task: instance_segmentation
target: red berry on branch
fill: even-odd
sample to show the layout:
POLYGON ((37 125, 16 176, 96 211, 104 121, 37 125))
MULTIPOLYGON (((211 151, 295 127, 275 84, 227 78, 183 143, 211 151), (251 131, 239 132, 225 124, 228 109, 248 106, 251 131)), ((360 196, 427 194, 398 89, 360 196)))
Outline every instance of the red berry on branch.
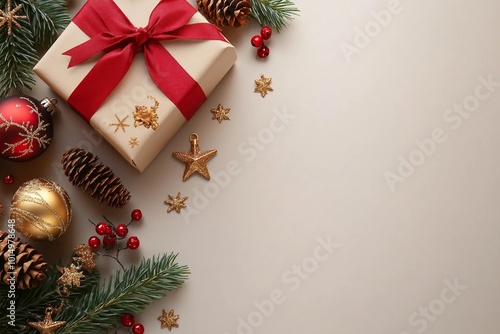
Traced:
POLYGON ((258 49, 257 54, 259 58, 267 58, 269 56, 270 52, 269 48, 266 46, 264 45, 258 49))
POLYGON ((91 236, 88 241, 89 248, 90 247, 94 249, 98 248, 100 245, 100 239, 96 236, 91 236))
POLYGON ((110 234, 111 235, 106 235, 103 239, 103 244, 106 249, 108 249, 115 245, 116 241, 116 237, 114 235, 110 234))
POLYGON ((132 333, 135 334, 143 334, 144 332, 144 326, 142 324, 138 323, 134 325, 132 329, 132 333))
POLYGON ((141 210, 137 209, 135 209, 131 212, 131 216, 132 220, 137 221, 141 219, 142 218, 142 214, 141 210))
POLYGON ((12 174, 8 174, 4 179, 4 183, 8 185, 12 184, 14 181, 14 176, 12 174))
POLYGON ((263 44, 263 40, 262 36, 258 35, 256 35, 251 38, 251 42, 252 46, 258 48, 262 46, 263 44))
POLYGON ((121 324, 126 327, 132 327, 134 324, 135 320, 133 315, 129 313, 125 313, 122 317, 121 320, 121 324))
POLYGON ((137 250, 135 249, 139 248, 140 242, 138 238, 134 236, 133 236, 129 238, 127 242, 127 247, 132 250, 137 250))
POLYGON ((118 236, 123 238, 123 237, 127 236, 128 232, 128 227, 124 224, 119 224, 116 228, 116 233, 118 236))
POLYGON ((111 229, 107 223, 103 222, 99 222, 96 226, 95 229, 96 233, 100 235, 106 235, 110 233, 111 233, 111 229))
POLYGON ((264 40, 268 40, 272 35, 272 29, 270 27, 266 26, 264 26, 261 30, 261 36, 264 40))

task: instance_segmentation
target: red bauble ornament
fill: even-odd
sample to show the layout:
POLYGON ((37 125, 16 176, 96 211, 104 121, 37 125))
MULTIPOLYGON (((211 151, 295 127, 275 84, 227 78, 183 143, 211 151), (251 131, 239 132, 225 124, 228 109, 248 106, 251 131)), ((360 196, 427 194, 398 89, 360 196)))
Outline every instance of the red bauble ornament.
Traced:
POLYGON ((123 238, 124 237, 128 234, 128 229, 127 225, 123 224, 119 224, 116 228, 116 233, 118 236, 123 238))
POLYGON ((144 332, 144 326, 142 324, 138 323, 134 325, 132 329, 132 333, 135 334, 143 334, 144 332))
POLYGON ((129 313, 127 313, 123 315, 121 319, 121 324, 126 327, 132 327, 134 324, 135 320, 133 315, 129 313))
POLYGON ((131 216, 132 220, 137 221, 141 219, 142 218, 142 214, 141 210, 137 209, 135 209, 131 212, 131 216))
POLYGON ((256 35, 251 38, 251 42, 252 46, 258 48, 262 46, 263 44, 263 39, 260 35, 256 35))
POLYGON ((56 100, 43 99, 41 102, 30 96, 11 96, 0 101, 0 157, 10 161, 18 161, 20 162, 29 161, 41 155, 48 147, 51 142, 53 134, 53 126, 51 114, 55 109, 56 100))
POLYGON ((268 40, 272 35, 272 29, 270 27, 266 26, 264 26, 261 30, 261 36, 264 40, 268 40))
POLYGON ((100 239, 96 236, 91 236, 88 241, 89 248, 90 247, 94 249, 98 248, 100 245, 100 239))
POLYGON ((258 49, 257 54, 259 58, 267 58, 269 55, 270 51, 268 47, 264 45, 258 49))
POLYGON ((140 242, 138 238, 134 236, 133 236, 128 239, 127 244, 128 248, 132 250, 137 250, 135 249, 139 248, 140 242))
POLYGON ((11 174, 7 174, 9 175, 5 176, 4 181, 5 184, 9 185, 13 183, 14 183, 14 176, 11 174))

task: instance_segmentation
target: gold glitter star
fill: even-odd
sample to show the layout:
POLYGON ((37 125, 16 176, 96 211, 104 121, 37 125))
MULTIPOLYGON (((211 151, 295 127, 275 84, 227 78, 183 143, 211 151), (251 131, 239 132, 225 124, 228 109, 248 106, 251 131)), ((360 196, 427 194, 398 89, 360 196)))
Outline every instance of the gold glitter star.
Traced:
POLYGON ((196 133, 192 133, 189 138, 191 142, 191 150, 188 152, 173 152, 173 156, 182 161, 186 163, 186 165, 183 177, 183 181, 187 180, 195 171, 202 175, 207 179, 210 180, 209 172, 206 165, 209 159, 211 159, 217 152, 217 150, 204 151, 200 151, 198 144, 198 136, 196 133))
POLYGON ((220 123, 224 120, 230 120, 229 116, 227 115, 230 111, 231 109, 229 108, 225 109, 222 104, 219 104, 217 108, 215 109, 211 109, 211 111, 213 114, 212 120, 216 120, 220 123))
POLYGON ((167 213, 169 213, 174 210, 178 213, 180 213, 181 208, 186 208, 186 204, 184 202, 189 198, 187 197, 181 197, 180 191, 175 198, 173 195, 168 195, 169 199, 164 201, 164 204, 169 205, 169 208, 167 209, 167 213))
POLYGON ((15 20, 20 19, 27 19, 27 16, 14 15, 22 8, 23 5, 21 4, 17 6, 13 9, 11 11, 11 0, 7 0, 7 7, 6 11, 0 10, 0 27, 2 27, 7 22, 8 30, 9 37, 12 33, 12 25, 14 24, 16 27, 21 28, 20 24, 15 20))
POLYGON ((134 120, 134 127, 138 127, 138 126, 142 125, 147 128, 151 128, 155 131, 159 126, 158 119, 157 110, 159 106, 159 102, 152 96, 147 96, 155 102, 154 106, 149 108, 145 106, 135 106, 135 112, 133 112, 134 120))
POLYGON ((273 91, 273 88, 270 86, 272 81, 272 78, 267 78, 263 75, 261 75, 261 78, 257 80, 254 80, 256 87, 254 90, 255 93, 260 93, 263 98, 267 95, 268 91, 273 91))
POLYGON ((28 325, 33 328, 39 331, 39 334, 54 334, 57 329, 65 325, 67 321, 53 321, 52 318, 52 308, 48 307, 45 312, 45 316, 44 321, 40 322, 28 322, 28 325))
POLYGON ((166 327, 170 332, 173 327, 179 328, 177 321, 179 319, 179 315, 175 315, 173 309, 168 312, 164 310, 162 310, 162 314, 161 316, 157 318, 161 323, 161 327, 162 329, 166 327))
POLYGON ((116 133, 120 128, 124 131, 122 132, 126 132, 125 127, 129 127, 130 125, 125 123, 126 119, 130 116, 128 115, 126 115, 121 121, 117 114, 114 115, 117 120, 117 123, 111 123, 108 125, 112 126, 116 126, 114 133, 116 133))
POLYGON ((79 245, 75 248, 74 253, 79 256, 77 257, 73 257, 73 260, 77 262, 80 266, 86 270, 91 273, 95 268, 96 267, 96 263, 94 258, 95 254, 88 245, 82 244, 80 245, 79 245))
POLYGON ((58 268, 58 269, 62 274, 57 281, 58 285, 69 285, 74 286, 72 285, 79 287, 80 285, 80 279, 85 277, 85 276, 82 272, 78 271, 78 270, 74 264, 71 264, 69 268, 58 268))
POLYGON ((129 144, 133 150, 134 147, 139 145, 139 141, 138 141, 137 137, 131 137, 130 141, 129 139, 129 144))

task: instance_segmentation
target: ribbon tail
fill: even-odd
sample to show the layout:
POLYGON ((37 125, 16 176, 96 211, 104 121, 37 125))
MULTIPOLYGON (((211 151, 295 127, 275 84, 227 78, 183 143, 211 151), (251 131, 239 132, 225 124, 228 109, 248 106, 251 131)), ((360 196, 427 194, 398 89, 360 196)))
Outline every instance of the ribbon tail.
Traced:
POLYGON ((121 81, 128 71, 131 65, 135 55, 135 51, 133 45, 128 45, 124 48, 111 51, 102 57, 75 89, 68 99, 68 102, 85 120, 90 121, 93 115, 121 81))
POLYGON ((149 42, 144 53, 145 62, 151 77, 154 82, 159 88, 177 107, 188 121, 203 103, 206 99, 206 95, 201 87, 165 48, 158 42, 149 42))

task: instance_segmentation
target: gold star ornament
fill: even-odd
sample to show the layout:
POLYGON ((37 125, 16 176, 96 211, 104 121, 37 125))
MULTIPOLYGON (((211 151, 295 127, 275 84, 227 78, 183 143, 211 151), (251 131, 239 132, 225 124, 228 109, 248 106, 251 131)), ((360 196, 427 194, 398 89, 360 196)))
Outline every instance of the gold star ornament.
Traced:
POLYGON ((268 94, 268 91, 273 91, 273 88, 270 86, 272 82, 272 78, 267 78, 263 75, 261 75, 260 79, 254 81, 256 85, 256 87, 254 90, 255 93, 260 93, 263 98, 268 94))
POLYGON ((203 176, 210 181, 210 175, 208 169, 206 165, 209 159, 216 155, 217 150, 201 151, 198 144, 198 136, 196 133, 192 133, 189 138, 191 143, 191 150, 188 152, 173 152, 173 156, 178 159, 185 163, 186 165, 183 177, 183 181, 187 180, 194 172, 197 172, 203 176))
POLYGON ((1 27, 5 24, 7 24, 8 28, 8 36, 12 35, 12 25, 14 25, 19 28, 21 28, 20 24, 15 20, 22 19, 26 19, 29 17, 25 16, 16 15, 17 12, 21 9, 23 5, 21 4, 20 4, 13 9, 11 11, 11 0, 7 0, 7 7, 6 11, 0 10, 0 27, 1 27))
POLYGON ((179 315, 175 315, 173 309, 168 312, 164 310, 162 310, 162 314, 161 316, 157 318, 161 323, 161 328, 168 328, 169 332, 174 327, 178 328, 179 326, 177 322, 178 318, 179 320, 179 315))
POLYGON ((174 210, 178 213, 180 213, 181 208, 186 208, 186 204, 184 202, 189 198, 187 197, 181 197, 180 191, 175 198, 173 195, 168 195, 169 199, 164 201, 164 204, 169 205, 169 208, 167 209, 167 213, 169 213, 174 210))
POLYGON ((40 334, 55 334, 55 331, 66 324, 66 321, 53 321, 52 318, 52 313, 53 311, 51 307, 48 307, 45 312, 45 317, 43 321, 41 322, 28 322, 28 325, 33 328, 40 332, 38 333, 40 334))
POLYGON ((211 111, 213 114, 212 120, 216 120, 220 123, 225 120, 230 120, 230 119, 228 115, 231 109, 229 108, 224 108, 222 104, 221 105, 220 103, 216 109, 211 109, 211 111))

